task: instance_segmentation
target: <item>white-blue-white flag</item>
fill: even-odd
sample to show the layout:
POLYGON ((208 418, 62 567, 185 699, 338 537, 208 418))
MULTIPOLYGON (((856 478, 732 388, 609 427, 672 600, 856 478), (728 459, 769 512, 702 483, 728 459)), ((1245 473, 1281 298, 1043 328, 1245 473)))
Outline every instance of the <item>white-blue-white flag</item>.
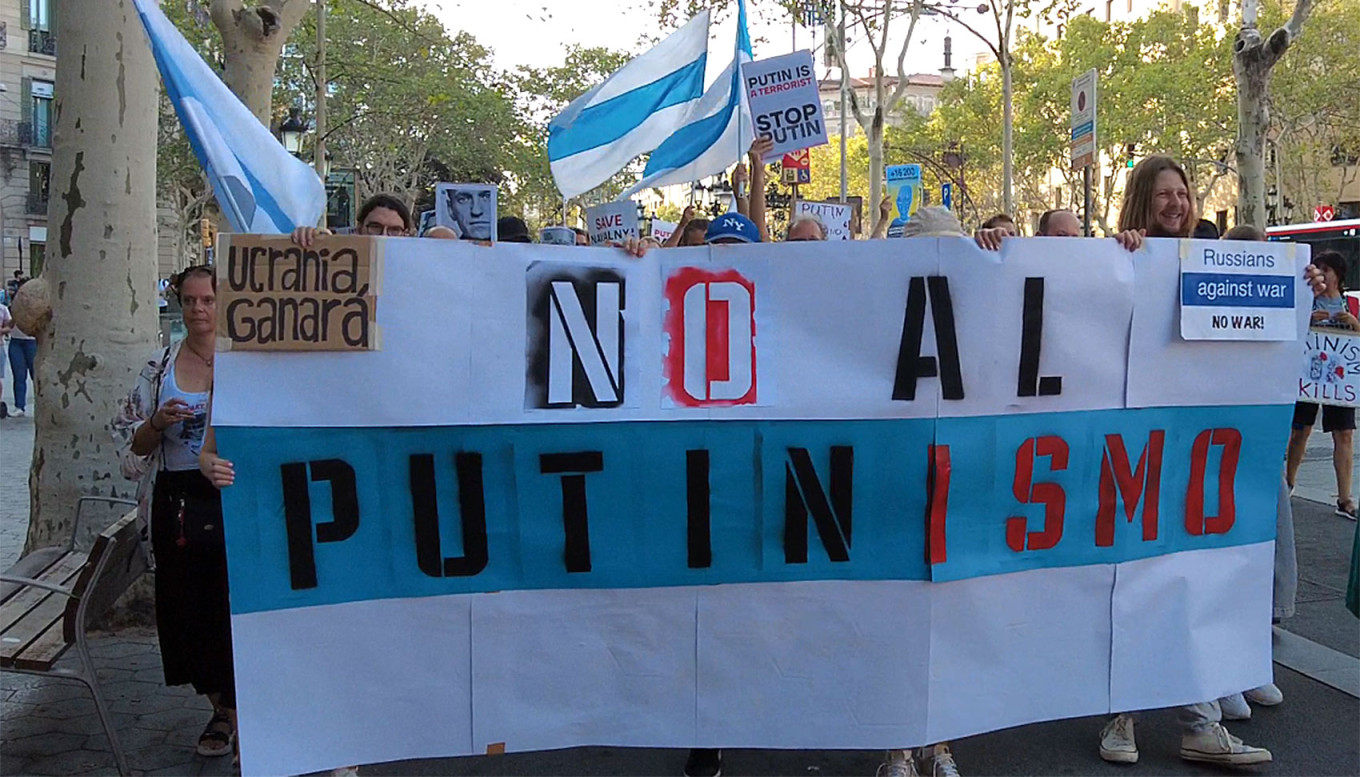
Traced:
POLYGON ((704 90, 709 22, 709 12, 706 8, 673 34, 642 55, 629 62, 603 82, 569 104, 549 125, 548 154, 554 181, 565 198, 575 196, 602 184, 640 154, 651 151, 686 122, 704 90))
POLYGON ((326 203, 324 187, 312 168, 286 151, 280 143, 209 67, 158 7, 156 0, 134 0, 166 89, 196 155, 205 170, 217 200, 233 231, 252 233, 289 233, 297 226, 317 224, 326 203))
POLYGON ((643 189, 693 181, 719 173, 742 158, 755 138, 747 97, 741 81, 741 65, 754 59, 748 31, 745 0, 739 0, 736 42, 733 61, 713 83, 695 106, 688 121, 654 150, 650 156, 642 180, 621 195, 619 199, 625 199, 643 189))

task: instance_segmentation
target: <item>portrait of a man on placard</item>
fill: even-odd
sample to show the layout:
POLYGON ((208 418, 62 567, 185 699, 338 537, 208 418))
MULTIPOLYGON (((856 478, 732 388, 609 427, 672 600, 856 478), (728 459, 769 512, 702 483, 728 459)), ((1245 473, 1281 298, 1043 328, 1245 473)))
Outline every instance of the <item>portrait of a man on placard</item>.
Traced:
POLYGON ((462 239, 494 241, 496 237, 497 205, 497 190, 495 186, 480 184, 450 184, 440 183, 436 190, 436 224, 450 227, 455 230, 462 239))

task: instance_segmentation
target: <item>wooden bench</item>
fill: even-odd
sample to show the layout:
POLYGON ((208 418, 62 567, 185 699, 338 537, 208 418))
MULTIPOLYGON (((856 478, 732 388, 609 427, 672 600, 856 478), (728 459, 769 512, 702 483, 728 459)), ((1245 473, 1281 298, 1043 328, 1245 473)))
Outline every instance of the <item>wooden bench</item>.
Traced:
POLYGON ((88 650, 86 631, 89 621, 106 612, 147 568, 145 558, 139 547, 135 509, 99 533, 88 553, 75 550, 81 512, 88 502, 135 506, 135 501, 101 497, 80 498, 70 539, 66 545, 41 549, 30 553, 0 575, 0 670, 79 680, 89 688, 121 775, 131 774, 99 687, 95 669, 88 650), (57 668, 56 661, 73 645, 79 658, 79 669, 57 668))

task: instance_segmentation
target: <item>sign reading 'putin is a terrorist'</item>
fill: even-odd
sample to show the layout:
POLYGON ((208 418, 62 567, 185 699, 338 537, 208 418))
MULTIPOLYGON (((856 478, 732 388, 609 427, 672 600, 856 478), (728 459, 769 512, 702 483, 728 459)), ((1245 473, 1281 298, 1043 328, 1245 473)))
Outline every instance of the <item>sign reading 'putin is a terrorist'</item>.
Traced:
POLYGON ((767 163, 780 158, 787 152, 826 144, 828 139, 810 51, 799 51, 787 55, 746 63, 741 67, 756 136, 769 136, 775 144, 762 161, 767 163))

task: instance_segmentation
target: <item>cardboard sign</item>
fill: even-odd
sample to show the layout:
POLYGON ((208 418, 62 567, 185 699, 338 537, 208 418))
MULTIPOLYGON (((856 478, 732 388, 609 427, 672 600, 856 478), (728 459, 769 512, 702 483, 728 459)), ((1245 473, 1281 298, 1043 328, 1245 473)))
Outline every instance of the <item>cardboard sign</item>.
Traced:
POLYGON ((439 183, 436 187, 436 207, 435 224, 452 228, 461 239, 487 241, 496 241, 497 209, 497 187, 483 184, 439 183))
POLYGON ((630 237, 635 238, 640 237, 640 233, 637 214, 637 205, 631 200, 621 202, 609 203, 586 209, 587 230, 590 235, 592 245, 603 245, 609 242, 621 243, 630 237))
POLYGON ((651 236, 664 244, 674 233, 678 225, 677 222, 672 222, 655 219, 651 219, 651 236))
POLYGON ((825 144, 828 140, 810 51, 805 50, 781 56, 743 64, 742 72, 757 136, 769 136, 774 142, 773 150, 761 160, 767 163, 779 158, 787 152, 825 144))
POLYGON ((1294 260, 1297 243, 1243 243, 1200 240, 1183 240, 1180 247, 1181 261, 1181 336, 1187 340, 1249 340, 1266 341, 1297 340, 1299 329, 1296 313, 1296 289, 1301 286, 1294 260))
POLYGON ((1350 331, 1325 327, 1312 327, 1306 336, 1303 371, 1299 379, 1299 401, 1353 407, 1360 407, 1360 334, 1350 331))
POLYGON ((373 236, 320 236, 308 250, 293 243, 289 237, 223 233, 220 238, 217 265, 217 350, 298 351, 375 351, 379 346, 376 312, 383 274, 381 242, 373 236))
POLYGON ((885 176, 888 196, 895 202, 893 224, 901 227, 919 208, 924 206, 921 164, 906 164, 904 165, 890 165, 885 168, 885 176))
POLYGON ((853 214, 853 206, 849 203, 838 203, 803 201, 795 201, 792 220, 803 214, 809 214, 817 216, 827 228, 827 240, 853 240, 851 225, 853 214))
POLYGON ((436 213, 434 209, 430 209, 421 212, 418 219, 418 226, 417 235, 424 236, 427 231, 432 227, 436 225, 435 218, 436 213))

